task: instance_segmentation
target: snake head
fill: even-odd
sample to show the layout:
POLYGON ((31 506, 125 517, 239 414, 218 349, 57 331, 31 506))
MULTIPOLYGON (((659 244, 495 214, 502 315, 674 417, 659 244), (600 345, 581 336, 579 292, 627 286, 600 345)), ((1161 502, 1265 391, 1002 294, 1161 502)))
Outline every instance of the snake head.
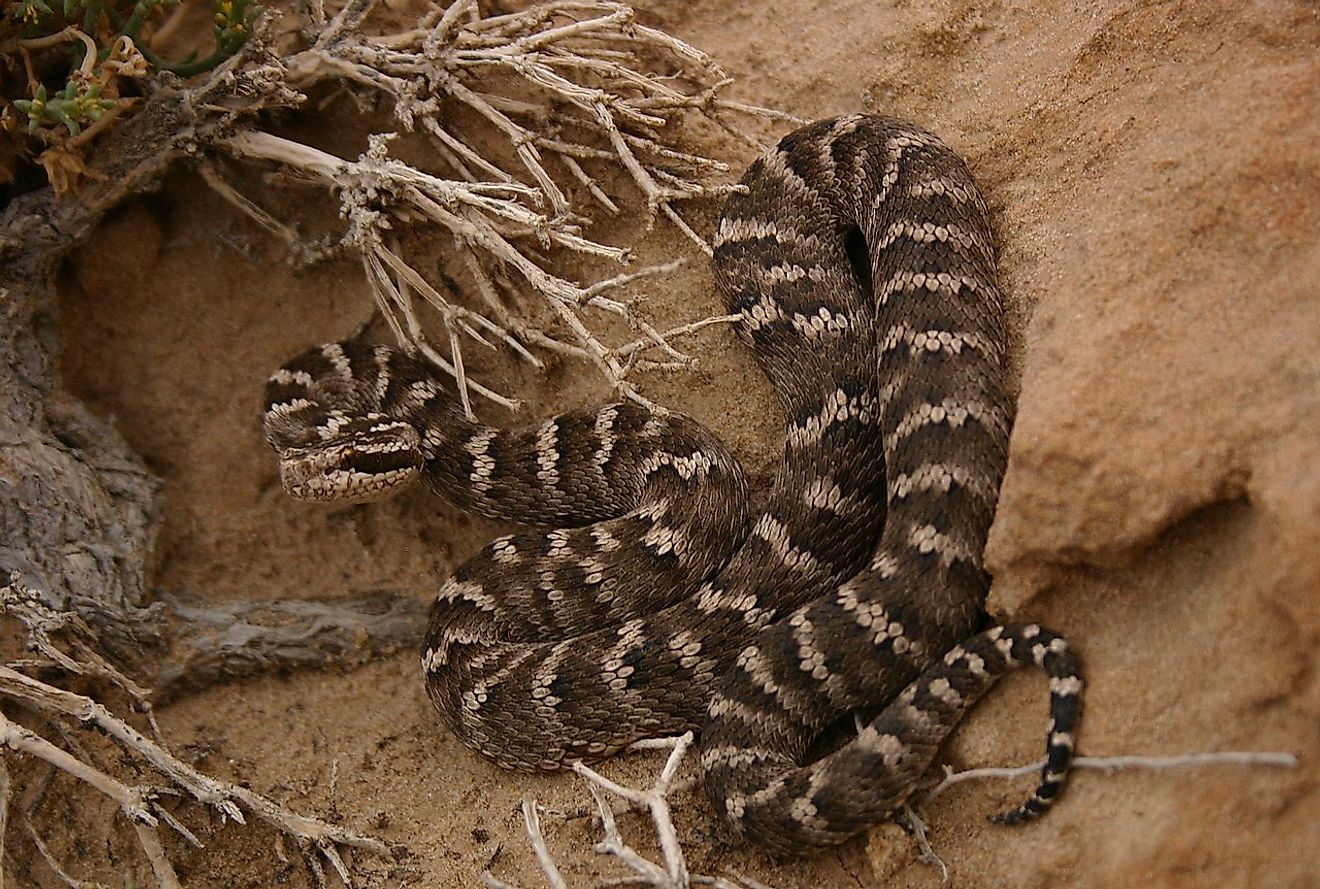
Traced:
POLYGON ((296 499, 318 501, 361 502, 382 498, 411 483, 421 474, 425 459, 421 451, 421 435, 411 424, 374 413, 353 417, 332 410, 319 416, 320 422, 308 423, 308 417, 266 415, 267 438, 278 453, 281 482, 287 493, 296 499))

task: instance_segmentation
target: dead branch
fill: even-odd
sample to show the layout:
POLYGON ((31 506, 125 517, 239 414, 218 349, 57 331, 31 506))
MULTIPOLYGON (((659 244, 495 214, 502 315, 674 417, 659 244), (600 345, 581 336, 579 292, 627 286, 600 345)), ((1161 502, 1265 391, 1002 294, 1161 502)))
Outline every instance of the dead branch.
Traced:
MULTIPOLYGON (((1252 752, 1228 751, 1159 756, 1074 757, 1071 768, 1098 770, 1108 774, 1130 769, 1151 770, 1163 770, 1216 765, 1240 765, 1270 767, 1295 768, 1299 763, 1297 756, 1286 752, 1252 752)), ((1000 779, 1011 780, 1027 776, 1038 775, 1047 762, 1043 760, 1023 766, 1004 768, 979 768, 956 772, 946 768, 946 773, 941 782, 923 795, 918 806, 924 806, 955 784, 970 780, 1000 779)))
MULTIPOLYGON (((0 715, 0 743, 13 752, 39 760, 114 801, 132 826, 160 887, 170 889, 180 886, 159 835, 162 828, 171 830, 193 845, 201 846, 195 835, 158 801, 165 792, 181 792, 224 818, 244 825, 250 815, 294 840, 309 854, 309 866, 320 869, 319 857, 329 864, 347 887, 352 885, 352 872, 340 854, 340 848, 354 848, 380 855, 393 851, 383 841, 292 811, 272 799, 245 787, 208 776, 174 756, 160 738, 148 700, 149 691, 122 674, 92 647, 91 630, 78 615, 45 608, 42 598, 16 580, 0 591, 5 614, 23 622, 38 660, 0 665, 0 699, 22 708, 63 740, 70 750, 33 729, 0 715), (136 710, 147 714, 155 739, 148 737, 99 701, 25 674, 23 668, 48 669, 53 667, 75 676, 104 679, 126 694, 136 710), (66 724, 94 728, 127 755, 151 768, 164 785, 129 784, 92 765, 90 757, 71 740, 66 724), (56 644, 55 634, 71 634, 73 643, 65 649, 56 644)), ((8 771, 0 798, 8 799, 8 771)))
MULTIPOLYGON (((391 133, 376 133, 360 158, 342 158, 310 145, 251 128, 240 129, 216 146, 234 157, 309 179, 338 196, 347 226, 343 242, 360 252, 371 293, 397 340, 455 378, 468 413, 473 393, 513 410, 517 399, 482 386, 465 372, 463 344, 497 342, 535 366, 541 363, 530 349, 543 349, 592 363, 618 394, 654 408, 629 378, 633 370, 689 368, 696 360, 671 342, 727 317, 713 317, 660 332, 639 316, 632 302, 602 296, 642 273, 624 274, 581 286, 553 270, 535 253, 546 248, 626 264, 631 252, 582 234, 590 213, 573 194, 570 184, 584 185, 590 203, 616 215, 625 195, 586 163, 621 175, 644 203, 648 228, 658 214, 669 219, 708 255, 711 249, 676 209, 682 202, 725 195, 735 187, 715 179, 729 171, 726 163, 678 147, 679 120, 695 115, 724 126, 728 111, 757 114, 759 109, 721 98, 729 79, 706 54, 660 31, 638 25, 630 6, 594 0, 554 0, 512 13, 484 18, 475 0, 456 0, 441 13, 429 12, 412 28, 371 36, 358 27, 374 3, 351 3, 325 24, 314 14, 310 47, 250 73, 269 95, 301 94, 330 81, 347 83, 356 93, 388 101, 400 129, 421 135, 449 167, 448 176, 423 171, 390 155, 391 133), (421 273, 423 257, 398 250, 397 230, 421 222, 448 233, 487 311, 457 305, 440 284, 421 273), (513 293, 499 284, 507 271, 540 296, 563 333, 544 331, 513 303, 513 293), (417 301, 438 313, 449 348, 434 349, 424 335, 417 301), (598 329, 611 315, 643 337, 612 347, 598 329), (459 130, 441 111, 465 108, 477 124, 459 130), (647 361, 641 353, 655 349, 663 359, 647 361)), ((297 241, 288 228, 230 186, 218 186, 228 200, 286 242, 297 241)))
MULTIPOLYGON (((605 833, 595 851, 615 857, 633 871, 630 876, 605 881, 600 885, 639 885, 667 889, 686 889, 691 885, 710 885, 725 889, 770 889, 761 882, 732 872, 729 878, 689 874, 672 820, 669 798, 678 788, 691 786, 692 781, 676 782, 677 770, 694 737, 690 732, 681 737, 640 741, 632 749, 670 749, 670 753, 653 786, 644 790, 623 786, 576 762, 573 770, 586 780, 605 833), (610 797, 623 801, 625 807, 649 811, 661 851, 662 864, 657 864, 640 855, 622 838, 610 797)), ((1157 757, 1076 757, 1072 767, 1098 770, 1108 773, 1131 768, 1160 770, 1223 764, 1275 767, 1296 767, 1299 761, 1294 754, 1273 752, 1226 752, 1157 757)), ((1012 779, 1039 775, 1045 760, 1018 767, 976 769, 955 773, 948 769, 942 782, 894 813, 897 821, 908 829, 918 847, 920 860, 938 868, 946 882, 950 871, 929 842, 921 809, 947 788, 962 781, 984 779, 1012 779)), ((553 889, 567 888, 541 831, 538 806, 531 797, 523 799, 524 826, 541 871, 553 889)), ((484 883, 493 889, 517 889, 487 873, 483 874, 484 883)))

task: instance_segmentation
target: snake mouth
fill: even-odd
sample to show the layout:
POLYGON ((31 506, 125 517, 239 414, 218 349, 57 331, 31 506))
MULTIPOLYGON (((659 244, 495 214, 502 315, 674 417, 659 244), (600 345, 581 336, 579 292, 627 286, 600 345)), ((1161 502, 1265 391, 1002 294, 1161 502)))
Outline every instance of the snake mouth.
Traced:
POLYGON ((283 487, 294 498, 311 501, 364 502, 379 499, 412 482, 421 474, 424 461, 414 448, 387 445, 368 447, 350 445, 331 449, 292 450, 284 454, 280 464, 280 474, 283 487))

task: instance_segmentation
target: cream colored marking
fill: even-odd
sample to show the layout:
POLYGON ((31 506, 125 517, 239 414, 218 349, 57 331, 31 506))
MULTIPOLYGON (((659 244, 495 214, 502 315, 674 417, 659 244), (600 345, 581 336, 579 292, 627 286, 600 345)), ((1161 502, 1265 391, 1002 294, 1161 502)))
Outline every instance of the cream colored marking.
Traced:
POLYGON ((880 600, 861 602, 851 591, 845 600, 841 589, 840 604, 845 610, 853 613, 855 622, 861 627, 870 630, 871 643, 878 646, 889 638, 890 616, 880 600))
POLYGON ((684 457, 677 456, 669 452, 657 452, 645 459, 640 466, 641 473, 645 476, 653 474, 662 467, 669 466, 684 480, 690 480, 695 477, 699 480, 704 479, 715 462, 713 458, 701 451, 694 451, 691 455, 684 457))
POLYGON ((313 402, 306 398, 300 397, 296 397, 289 401, 268 405, 266 412, 269 415, 274 415, 282 417, 286 417, 291 414, 315 406, 313 402))
POLYGON ((899 764, 905 752, 905 748, 901 740, 895 735, 879 732, 872 724, 864 727, 854 742, 860 749, 880 756, 886 768, 893 769, 899 764))
POLYGON ((771 324, 783 317, 782 310, 772 294, 763 293, 755 304, 743 312, 744 324, 753 332, 771 324))
POLYGON ((643 646, 646 641, 646 619, 637 618, 620 625, 616 631, 617 639, 608 651, 602 664, 603 679, 612 690, 621 691, 627 687, 629 677, 634 673, 634 667, 623 663, 623 658, 629 653, 643 646))
POLYGON ((828 474, 814 479, 802 489, 803 501, 810 509, 825 510, 838 514, 847 512, 851 506, 855 504, 855 499, 845 494, 840 486, 834 482, 833 477, 828 474))
POLYGON ((618 407, 612 405, 600 410, 597 414, 594 426, 594 433, 599 444, 592 457, 592 461, 597 473, 603 476, 607 465, 611 459, 617 440, 613 431, 618 412, 618 407))
POLYGON ((1070 750, 1075 749, 1075 735, 1070 732, 1057 731, 1051 733, 1049 740, 1049 746, 1056 746, 1065 747, 1070 750))
POLYGON ((909 196, 920 199, 925 199, 935 196, 941 196, 949 198, 952 204, 960 205, 975 201, 975 193, 971 187, 951 178, 942 176, 937 176, 932 178, 914 182, 910 184, 908 191, 909 196))
POLYGON ((979 678, 984 678, 988 676, 988 672, 983 658, 973 653, 966 653, 966 667, 971 674, 979 678))
POLYGON ((693 637, 689 631, 683 630, 675 634, 668 642, 668 648, 679 657, 680 666, 686 669, 692 669, 705 659, 698 657, 703 647, 701 640, 693 637))
POLYGON ((787 155, 782 150, 775 150, 762 157, 763 164, 762 169, 775 175, 788 189, 809 204, 818 205, 822 204, 822 198, 818 191, 789 165, 787 155))
POLYGON ((900 239, 907 239, 919 244, 946 243, 954 247, 955 251, 964 255, 975 253, 984 260, 991 261, 993 254, 989 247, 977 232, 952 224, 902 220, 892 223, 881 237, 876 249, 887 249, 900 239))
POLYGON ((838 118, 831 127, 828 135, 822 139, 818 149, 818 160, 822 171, 832 184, 837 188, 839 180, 836 169, 836 163, 832 153, 832 146, 836 140, 857 130, 858 116, 849 116, 838 118))
POLYGON ((922 464, 909 473, 899 473, 890 480, 888 493, 891 498, 901 500, 913 492, 939 491, 947 495, 955 484, 969 492, 982 502, 992 501, 996 495, 992 485, 987 482, 979 471, 953 464, 931 462, 922 464))
POLYGON ((583 582, 589 585, 596 585, 604 583, 607 570, 606 564, 591 556, 584 556, 581 560, 581 568, 583 572, 583 582))
MULTIPOLYGON (((594 597, 595 601, 600 604, 608 604, 614 601, 616 597, 618 584, 614 578, 610 577, 602 580, 594 597)), ((614 613, 612 609, 610 613, 614 613)))
POLYGON ((805 338, 813 341, 823 339, 827 336, 833 336, 848 330, 851 325, 846 315, 835 314, 825 307, 820 307, 815 314, 805 315, 795 312, 790 320, 796 330, 805 338))
POLYGON ((1078 676, 1068 676, 1066 677, 1051 677, 1049 681, 1049 689, 1051 693, 1063 696, 1072 696, 1080 694, 1083 688, 1083 682, 1078 676))
MULTIPOLYGON (((426 405, 440 390, 435 382, 428 380, 420 380, 412 383, 408 388, 405 394, 405 403, 414 408, 420 408, 426 405)), ((380 392, 377 397, 383 400, 385 392, 380 392)))
POLYGON ((756 709, 745 703, 716 692, 707 712, 709 717, 733 720, 749 726, 763 725, 768 721, 778 716, 778 711, 767 712, 756 709))
POLYGON ((813 266, 809 269, 791 262, 767 267, 759 267, 754 270, 764 287, 773 288, 805 278, 814 282, 818 282, 826 276, 826 270, 820 266, 813 266))
POLYGON ((769 782, 763 787, 746 798, 746 804, 753 807, 760 807, 774 799, 782 792, 785 785, 785 780, 782 776, 769 782))
POLYGON ((558 574, 554 569, 546 569, 539 572, 537 588, 545 593, 545 598, 553 604, 563 600, 566 596, 566 592, 557 586, 558 574))
POLYGON ((787 567, 810 572, 818 569, 819 563, 810 553, 793 545, 786 526, 770 514, 766 513, 762 515, 753 528, 752 533, 766 542, 774 555, 787 567))
POLYGON ((885 145, 887 158, 881 178, 881 187, 872 200, 872 209, 877 209, 886 201, 899 175, 901 162, 906 149, 911 148, 944 145, 938 139, 930 134, 906 131, 892 137, 885 145))
POLYGON ((473 667, 475 672, 479 667, 483 669, 487 661, 502 664, 494 673, 475 682, 463 695, 465 711, 475 711, 487 702, 490 690, 498 686, 535 654, 535 650, 529 647, 513 651, 512 657, 506 648, 487 653, 485 658, 474 659, 473 667))
POLYGON ((641 539, 641 544, 653 549, 657 555, 664 555, 671 552, 680 560, 686 556, 689 550, 689 542, 684 532, 679 528, 654 524, 641 539))
POLYGON ((1011 665, 1017 663, 1012 654, 1012 641, 1007 638, 1000 637, 994 639, 994 647, 999 651, 1005 662, 1011 665))
POLYGON ((518 562, 521 557, 514 542, 513 535, 505 535, 494 540, 490 545, 494 560, 502 564, 510 564, 518 562))
POLYGON ((791 688, 781 685, 776 681, 771 663, 761 652, 757 645, 750 645, 741 652, 736 661, 736 666, 743 671, 754 684, 767 694, 771 696, 787 710, 797 712, 808 712, 810 709, 791 688))
POLYGON ((988 355, 998 354, 985 338, 976 332, 969 332, 931 328, 918 330, 901 323, 895 323, 886 333, 881 345, 882 354, 897 349, 900 345, 908 348, 910 354, 915 357, 923 352, 942 352, 955 355, 961 354, 964 349, 975 351, 988 355))
POLYGON ((816 806, 807 797, 797 797, 790 802, 788 811, 790 818, 810 829, 821 830, 827 828, 829 824, 818 816, 816 806))
POLYGON ((865 425, 874 421, 873 399, 870 392, 864 392, 852 398, 842 389, 838 389, 826 399, 818 413, 790 426, 787 433, 788 446, 799 448, 816 445, 821 441, 827 428, 834 424, 854 419, 865 425))
POLYGON ((618 549, 621 544, 606 528, 598 526, 591 528, 589 532, 597 547, 602 552, 612 552, 618 549))
POLYGON ((498 434, 498 429, 488 427, 477 430, 464 445, 464 449, 473 459, 473 464, 469 479, 474 490, 479 494, 484 493, 491 488, 495 462, 488 452, 491 443, 498 434))
POLYGON ((899 559, 892 553, 887 550, 879 550, 874 555, 867 569, 885 581, 897 575, 900 565, 899 559))
POLYGON ((653 523, 657 522, 667 514, 671 506, 671 498, 663 497, 646 503, 631 514, 636 517, 648 520, 653 523))
MULTIPOLYGON (((730 610, 729 592, 725 589, 707 581, 698 591, 695 597, 695 602, 698 610, 707 615, 723 610, 730 610)), ((743 610, 735 606, 732 610, 743 610)))
POLYGON ((959 708, 963 702, 962 695, 952 687, 946 678, 940 677, 931 682, 928 689, 931 695, 951 708, 959 708))
POLYGON ((974 399, 963 402, 948 396, 938 404, 924 403, 904 416, 885 438, 885 448, 890 451, 902 441, 924 427, 937 424, 946 424, 954 429, 959 429, 970 419, 989 430, 1004 431, 1004 419, 1000 410, 974 399))
POLYGON ((990 285, 974 277, 966 275, 955 275, 945 272, 941 272, 932 274, 907 270, 900 270, 891 275, 878 289, 878 299, 881 306, 885 306, 893 295, 902 294, 939 293, 947 297, 961 298, 964 291, 979 292, 994 292, 990 285))
POLYGON ((928 734, 936 724, 936 717, 908 701, 903 708, 903 721, 914 728, 921 734, 928 734))
POLYGON ((389 367, 392 350, 386 346, 378 345, 373 348, 371 353, 375 366, 374 392, 377 404, 383 403, 391 381, 391 376, 389 367))
POLYGON ((775 752, 754 746, 742 747, 727 745, 726 746, 707 748, 702 751, 701 762, 703 769, 707 771, 718 763, 732 768, 762 762, 792 762, 784 756, 775 752))
POLYGON ((543 423, 537 437, 536 448, 538 469, 536 474, 539 481, 547 487, 553 488, 558 485, 560 478, 557 465, 559 458, 558 450, 559 430, 558 424, 553 418, 543 423))
POLYGON ((322 354, 333 366, 336 371, 347 383, 352 384, 354 380, 350 362, 339 343, 330 343, 322 347, 322 354))
POLYGON ((552 694, 549 687, 559 678, 558 669, 570 652, 567 646, 561 644, 553 647, 548 655, 534 669, 531 680, 530 695, 537 703, 538 713, 541 707, 556 708, 563 700, 552 694))
POLYGON ((715 248, 731 243, 762 239, 771 239, 782 245, 801 246, 808 248, 805 252, 809 253, 814 252, 810 249, 819 243, 815 235, 804 234, 782 220, 768 220, 753 218, 725 218, 721 219, 713 244, 715 248))
POLYGON ((481 584, 471 581, 460 581, 451 579, 440 592, 440 598, 449 602, 460 600, 472 603, 484 611, 493 612, 497 610, 497 603, 493 596, 485 592, 484 588, 481 584))
POLYGON ((554 529, 546 533, 545 538, 548 543, 547 558, 558 559, 574 556, 571 546, 570 529, 554 529))
POLYGON ((331 438, 338 435, 340 430, 344 427, 352 423, 352 419, 342 412, 337 410, 328 412, 326 420, 318 430, 318 434, 324 439, 331 438))
POLYGON ((941 564, 948 566, 957 561, 976 562, 979 558, 979 552, 962 542, 930 525, 914 526, 908 535, 908 542, 922 554, 936 553, 939 557, 941 564))
POLYGON ((798 647, 798 666, 801 671, 810 674, 816 681, 823 681, 831 675, 826 662, 825 653, 816 646, 814 627, 804 612, 797 612, 790 619, 791 633, 798 647))
POLYGON ((280 368, 271 376, 270 380, 275 383, 285 385, 297 384, 309 388, 314 386, 314 379, 310 374, 303 370, 294 371, 284 368, 280 368))

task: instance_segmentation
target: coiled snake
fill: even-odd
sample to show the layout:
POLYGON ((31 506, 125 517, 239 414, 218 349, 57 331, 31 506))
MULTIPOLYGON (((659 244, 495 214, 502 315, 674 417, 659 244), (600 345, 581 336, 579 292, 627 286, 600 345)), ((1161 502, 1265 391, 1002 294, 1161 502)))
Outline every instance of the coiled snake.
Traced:
POLYGON ((714 239, 714 265, 721 293, 783 404, 787 422, 783 459, 764 512, 749 521, 744 472, 711 432, 686 416, 657 416, 632 403, 616 403, 505 431, 467 421, 447 384, 403 352, 349 342, 313 348, 278 370, 267 385, 265 425, 289 493, 307 499, 369 499, 418 478, 466 510, 552 529, 498 538, 446 581, 433 607, 422 654, 426 687, 443 720, 467 744, 504 767, 541 771, 604 757, 641 738, 699 729, 708 796, 730 826, 777 853, 800 854, 840 841, 882 820, 908 797, 944 737, 998 675, 1034 663, 1050 675, 1051 711, 1047 766, 1031 799, 998 820, 1023 821, 1044 810, 1058 793, 1071 760, 1082 692, 1076 659, 1062 638, 1035 625, 982 628, 988 581, 981 558, 1007 458, 1011 406, 1004 377, 1004 334, 992 238, 982 197, 962 160, 931 134, 892 119, 855 115, 814 123, 789 135, 747 171, 744 192, 730 196, 714 239), (804 765, 809 746, 829 726, 858 711, 878 714, 837 751, 804 765))

